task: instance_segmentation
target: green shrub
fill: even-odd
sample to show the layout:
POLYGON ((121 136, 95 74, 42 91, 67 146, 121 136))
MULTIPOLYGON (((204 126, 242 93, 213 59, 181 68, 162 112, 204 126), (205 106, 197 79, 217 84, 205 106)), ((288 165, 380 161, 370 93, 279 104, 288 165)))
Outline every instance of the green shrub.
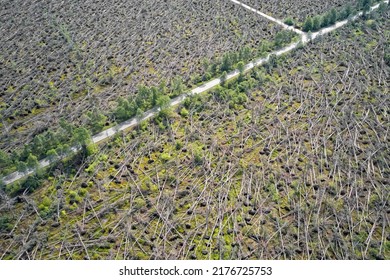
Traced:
POLYGON ((163 153, 160 155, 160 159, 164 162, 166 162, 170 160, 171 158, 171 156, 167 153, 163 153))
POLYGON ((289 18, 286 18, 284 22, 286 25, 293 26, 294 24, 294 22, 292 18, 291 17, 287 17, 289 18))
POLYGON ((179 141, 177 141, 175 147, 176 150, 181 150, 183 147, 183 143, 179 141))
POLYGON ((185 118, 189 115, 189 111, 184 107, 180 110, 180 115, 185 118))
POLYGON ((45 196, 42 201, 41 204, 39 204, 38 208, 41 216, 45 217, 49 216, 52 212, 52 200, 46 196, 45 196))
POLYGON ((194 164, 197 165, 202 165, 203 163, 203 157, 201 152, 200 151, 196 151, 194 155, 194 164))
POLYGON ((81 199, 77 193, 78 192, 73 191, 69 191, 68 196, 69 194, 69 204, 72 204, 70 205, 77 203, 78 203, 82 200, 81 199))
POLYGON ((138 209, 142 208, 142 207, 146 206, 146 202, 142 197, 138 197, 134 199, 133 203, 135 208, 138 209))
POLYGON ((0 216, 0 232, 9 232, 13 227, 11 223, 11 218, 8 216, 0 216))

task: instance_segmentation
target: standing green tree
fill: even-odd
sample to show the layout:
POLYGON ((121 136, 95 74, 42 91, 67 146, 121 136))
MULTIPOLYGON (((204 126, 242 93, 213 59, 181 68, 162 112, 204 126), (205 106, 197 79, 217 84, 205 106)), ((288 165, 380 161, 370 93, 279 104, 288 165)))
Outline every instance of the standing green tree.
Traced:
POLYGON ((141 85, 138 87, 138 91, 137 96, 135 100, 136 108, 141 108, 142 110, 146 110, 152 107, 152 94, 151 90, 147 87, 143 85, 141 85))
POLYGON ((51 149, 49 150, 48 150, 46 154, 47 158, 51 164, 53 162, 57 159, 58 155, 57 151, 55 149, 51 149))
POLYGON ((240 50, 239 55, 239 60, 241 60, 245 62, 252 58, 252 52, 249 46, 246 46, 240 50))
POLYGON ((17 166, 17 164, 21 159, 21 155, 18 151, 14 150, 11 152, 10 159, 15 166, 17 166))
POLYGON ((48 130, 45 135, 45 141, 47 145, 46 150, 48 149, 57 147, 60 142, 59 138, 61 138, 60 132, 56 133, 51 130, 48 130))
POLYGON ((98 109, 95 108, 93 111, 89 112, 86 114, 88 121, 88 123, 92 130, 92 133, 97 133, 101 131, 104 127, 107 117, 101 113, 98 109))
POLYGON ((129 100, 123 98, 119 98, 117 107, 114 113, 115 117, 119 120, 122 121, 127 119, 135 115, 134 104, 129 102, 129 100))
POLYGON ((370 9, 372 5, 372 0, 359 0, 359 8, 363 10, 365 12, 371 11, 370 10, 370 9))
POLYGON ((181 77, 175 77, 172 84, 172 92, 171 96, 174 97, 176 97, 183 93, 185 91, 185 87, 184 85, 181 77))
POLYGON ((159 114, 160 117, 168 117, 170 116, 172 112, 170 106, 170 101, 171 101, 169 97, 167 96, 161 96, 157 101, 157 105, 160 109, 159 114))
POLYGON ((239 72, 238 82, 241 82, 243 79, 245 69, 245 65, 243 61, 240 61, 239 63, 238 61, 237 68, 239 72))
POLYGON ((28 168, 26 163, 21 161, 17 163, 17 171, 21 172, 19 173, 24 173, 26 172, 28 168))
POLYGON ((284 23, 290 26, 293 26, 294 24, 294 20, 290 17, 289 17, 285 19, 284 23))
POLYGON ((232 52, 230 55, 232 63, 234 64, 238 62, 239 60, 239 54, 236 52, 232 52))
POLYGON ((160 83, 158 88, 160 96, 161 95, 166 95, 168 91, 167 88, 167 84, 165 80, 163 79, 160 83))
POLYGON ((142 119, 143 115, 144 115, 144 111, 140 108, 137 108, 136 115, 136 116, 139 120, 142 119))
POLYGON ((151 87, 151 96, 152 94, 151 99, 152 97, 151 103, 152 107, 156 106, 157 99, 158 99, 161 94, 160 91, 160 89, 156 87, 151 87))
POLYGON ((59 144, 56 149, 57 150, 55 150, 57 154, 61 157, 66 156, 70 151, 70 146, 67 144, 62 144, 64 145, 59 144))
POLYGON ((32 153, 39 156, 45 155, 46 150, 48 144, 46 140, 45 142, 44 136, 41 134, 35 136, 31 144, 30 143, 32 153))
POLYGON ((273 69, 277 67, 278 61, 277 56, 273 54, 274 55, 270 55, 268 62, 264 66, 266 69, 268 74, 270 74, 271 73, 273 69))
POLYGON ((0 151, 0 169, 2 170, 9 166, 12 162, 9 157, 7 153, 1 150, 0 151))
POLYGON ((268 52, 270 47, 268 42, 264 40, 265 41, 261 41, 257 49, 257 54, 258 56, 262 56, 268 52))
POLYGON ((168 107, 169 107, 170 102, 170 98, 167 96, 160 96, 157 101, 156 104, 159 108, 164 109, 168 107))
POLYGON ((50 163, 52 163, 58 156, 58 154, 56 150, 54 149, 50 149, 46 154, 47 157, 50 163))
MULTIPOLYGON (((389 6, 388 4, 387 6, 385 2, 384 2, 380 3, 380 4, 378 9, 379 13, 383 13, 386 12, 389 6)), ((390 4, 390 1, 389 2, 390 4)))
POLYGON ((363 11, 363 18, 367 18, 367 17, 372 5, 372 0, 359 0, 360 5, 360 9, 364 10, 363 11))
POLYGON ((208 58, 203 58, 201 62, 202 66, 204 72, 207 72, 209 68, 210 64, 210 62, 208 58))
POLYGON ((303 31, 308 32, 313 30, 313 21, 311 17, 308 17, 305 21, 303 27, 303 31))
POLYGON ((351 4, 347 4, 347 6, 345 8, 345 13, 347 19, 353 12, 353 9, 351 4))
POLYGON ((221 76, 220 78, 221 82, 221 85, 224 86, 227 80, 227 76, 228 76, 226 71, 224 71, 221 76))
POLYGON ((321 27, 321 18, 320 16, 316 16, 313 18, 312 25, 312 30, 314 31, 318 31, 321 27))
POLYGON ((322 16, 322 20, 321 25, 322 28, 326 27, 330 25, 330 15, 331 14, 327 13, 326 14, 322 16))
POLYGON ((238 61, 237 68, 240 74, 243 74, 245 70, 245 65, 243 61, 240 61, 239 63, 238 61))
POLYGON ((68 134, 66 135, 72 135, 73 129, 74 131, 74 126, 66 121, 66 120, 62 118, 59 123, 61 128, 68 134))
POLYGON ((289 42, 290 39, 288 34, 290 33, 283 30, 279 32, 278 32, 275 37, 274 41, 275 47, 279 48, 283 46, 284 44, 289 42))
POLYGON ((352 13, 352 8, 351 4, 349 4, 339 13, 338 18, 338 20, 344 20, 348 18, 349 18, 349 17, 352 13))
POLYGON ((30 153, 32 153, 32 150, 30 145, 25 144, 22 151, 21 152, 19 158, 20 161, 26 161, 30 153))
POLYGON ((336 23, 337 19, 337 12, 333 7, 329 13, 329 25, 332 25, 336 23))
POLYGON ((222 62, 220 66, 220 70, 221 72, 226 71, 230 71, 232 67, 232 63, 230 55, 228 53, 224 55, 222 59, 222 62))
POLYGON ((27 159, 26 163, 28 168, 33 169, 34 169, 39 166, 39 164, 38 160, 36 156, 30 153, 27 159))
POLYGON ((74 141, 72 141, 76 146, 80 146, 81 147, 85 150, 88 145, 91 144, 91 136, 89 131, 83 127, 82 127, 75 129, 72 139, 74 141))

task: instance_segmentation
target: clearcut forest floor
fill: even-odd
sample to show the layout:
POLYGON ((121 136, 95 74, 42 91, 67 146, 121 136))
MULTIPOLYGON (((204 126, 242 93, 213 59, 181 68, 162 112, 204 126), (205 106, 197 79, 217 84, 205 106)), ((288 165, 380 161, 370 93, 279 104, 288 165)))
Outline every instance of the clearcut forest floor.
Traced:
POLYGON ((389 135, 390 126, 389 101, 390 62, 386 57, 390 39, 390 11, 348 25, 241 77, 241 81, 230 82, 207 93, 193 98, 175 110, 169 119, 156 119, 144 123, 128 134, 119 134, 88 159, 75 158, 73 163, 59 164, 50 170, 50 176, 34 193, 3 203, 0 212, 3 223, 0 239, 0 257, 6 259, 390 259, 389 200, 390 170, 389 135))
MULTIPOLYGON (((0 34, 2 41, 0 48, 0 91, 0 126, 1 130, 0 147, 6 151, 19 148, 30 141, 33 136, 48 129, 55 129, 61 116, 78 125, 85 125, 85 112, 95 110, 107 112, 114 108, 119 97, 128 97, 136 94, 138 85, 156 85, 163 81, 169 86, 174 78, 178 77, 189 87, 204 74, 203 60, 215 60, 228 51, 236 51, 247 46, 255 53, 257 48, 263 40, 272 40, 282 28, 228 1, 208 1, 204 0, 188 1, 181 0, 171 1, 111 1, 109 5, 104 1, 18 1, 3 1, 0 13, 0 34)), ((109 118, 106 125, 111 125, 116 120, 109 118)))

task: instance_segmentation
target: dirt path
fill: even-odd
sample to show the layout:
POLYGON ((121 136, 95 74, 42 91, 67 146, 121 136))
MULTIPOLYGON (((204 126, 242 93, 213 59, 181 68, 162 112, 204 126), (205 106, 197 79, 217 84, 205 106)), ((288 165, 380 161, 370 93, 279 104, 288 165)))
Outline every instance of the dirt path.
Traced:
POLYGON ((239 1, 235 0, 229 0, 232 2, 243 7, 244 8, 256 13, 264 18, 280 25, 285 29, 290 30, 297 33, 301 35, 304 35, 304 32, 292 26, 290 26, 286 24, 281 20, 274 18, 266 14, 239 1))
MULTIPOLYGON (((314 39, 322 36, 333 31, 362 16, 362 11, 350 19, 338 22, 334 25, 320 30, 310 35, 285 24, 281 21, 260 12, 236 0, 229 0, 268 19, 276 23, 281 25, 285 28, 301 34, 301 40, 282 49, 272 52, 268 56, 254 60, 253 62, 249 63, 245 66, 245 72, 255 67, 260 66, 269 61, 270 57, 273 55, 279 56, 289 52, 297 48, 301 43, 305 44, 314 39)), ((116 126, 103 131, 93 136, 92 139, 93 143, 97 143, 103 141, 116 134, 117 132, 126 130, 139 124, 143 121, 151 118, 157 115, 160 110, 159 108, 154 108, 144 113, 143 118, 132 118, 116 126)), ((171 100, 170 102, 170 106, 175 106, 183 102, 187 97, 205 92, 222 83, 220 78, 216 78, 192 90, 191 92, 183 94, 178 97, 171 100)), ((34 173, 36 171, 31 169, 23 173, 21 172, 15 172, 2 178, 2 182, 7 185, 12 183, 34 173)), ((60 157, 53 160, 45 159, 39 161, 39 169, 47 167, 53 162, 60 160, 60 157)), ((239 75, 239 71, 236 70, 228 74, 227 80, 233 79, 239 75)), ((72 147, 70 153, 75 153, 79 151, 80 148, 72 147)), ((371 9, 371 11, 376 10, 380 4, 376 4, 371 9)), ((384 3, 390 2, 387 0, 384 3)))

